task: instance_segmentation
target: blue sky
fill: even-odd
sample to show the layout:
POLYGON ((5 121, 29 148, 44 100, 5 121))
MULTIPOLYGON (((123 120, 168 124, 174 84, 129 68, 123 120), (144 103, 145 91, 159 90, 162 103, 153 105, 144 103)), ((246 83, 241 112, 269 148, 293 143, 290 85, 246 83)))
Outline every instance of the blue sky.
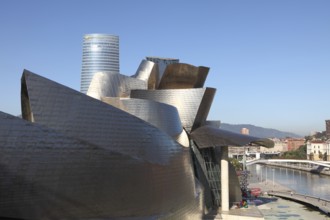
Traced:
POLYGON ((0 5, 0 25, 1 29, 0 40, 0 110, 15 115, 20 114, 20 78, 24 68, 77 90, 80 90, 80 79, 82 52, 82 36, 88 33, 104 33, 120 35, 120 64, 121 74, 133 75, 141 60, 148 56, 179 58, 180 62, 211 67, 205 86, 217 88, 217 92, 209 115, 209 119, 235 124, 247 123, 259 126, 306 135, 313 131, 325 131, 325 120, 330 118, 330 0, 231 0, 197 1, 171 0, 163 1, 141 0, 107 0, 83 1, 79 0, 33 1, 1 0, 0 5))

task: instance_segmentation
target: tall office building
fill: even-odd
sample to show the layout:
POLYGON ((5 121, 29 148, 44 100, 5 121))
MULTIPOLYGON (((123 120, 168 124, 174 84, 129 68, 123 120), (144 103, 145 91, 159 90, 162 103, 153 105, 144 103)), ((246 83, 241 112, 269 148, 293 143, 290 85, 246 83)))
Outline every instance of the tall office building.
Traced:
POLYGON ((86 94, 94 74, 97 72, 109 71, 112 72, 119 73, 119 37, 114 35, 106 34, 85 34, 83 40, 83 52, 82 63, 81 82, 81 86, 80 91, 86 94))

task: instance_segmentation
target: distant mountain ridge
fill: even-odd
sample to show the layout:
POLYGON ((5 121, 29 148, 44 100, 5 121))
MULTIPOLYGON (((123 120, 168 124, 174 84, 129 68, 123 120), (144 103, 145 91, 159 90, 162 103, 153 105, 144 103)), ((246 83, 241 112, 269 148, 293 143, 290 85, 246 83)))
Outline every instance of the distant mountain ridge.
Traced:
POLYGON ((294 133, 289 132, 285 132, 274 129, 259 127, 254 125, 248 124, 235 124, 221 123, 220 128, 226 130, 237 133, 241 133, 241 129, 244 128, 250 129, 249 130, 249 135, 262 138, 284 138, 288 137, 295 138, 299 138, 303 137, 294 133))

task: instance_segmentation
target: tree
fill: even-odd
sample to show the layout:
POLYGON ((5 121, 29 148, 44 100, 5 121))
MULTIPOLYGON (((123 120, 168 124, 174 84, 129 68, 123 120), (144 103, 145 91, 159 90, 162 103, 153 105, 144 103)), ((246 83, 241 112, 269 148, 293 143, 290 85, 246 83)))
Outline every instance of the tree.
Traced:
POLYGON ((318 152, 319 158, 320 159, 324 160, 323 159, 323 155, 321 151, 318 152))
POLYGON ((296 150, 288 151, 283 153, 280 157, 282 159, 306 159, 307 157, 307 145, 305 144, 306 145, 302 145, 296 150))
POLYGON ((237 159, 233 158, 229 158, 230 163, 234 166, 236 171, 243 170, 243 166, 237 159))

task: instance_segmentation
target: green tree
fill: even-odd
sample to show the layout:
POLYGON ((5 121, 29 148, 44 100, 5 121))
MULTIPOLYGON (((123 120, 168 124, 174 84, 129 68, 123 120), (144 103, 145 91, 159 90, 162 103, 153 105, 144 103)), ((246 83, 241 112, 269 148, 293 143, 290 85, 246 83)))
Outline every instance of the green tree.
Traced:
POLYGON ((306 159, 307 157, 307 146, 306 144, 301 146, 296 150, 288 151, 283 153, 280 157, 282 159, 306 159))
POLYGON ((236 171, 243 170, 243 164, 240 163, 237 159, 233 158, 229 158, 230 163, 233 165, 236 171))
POLYGON ((323 155, 321 151, 317 152, 319 153, 319 159, 322 159, 323 161, 323 155))

